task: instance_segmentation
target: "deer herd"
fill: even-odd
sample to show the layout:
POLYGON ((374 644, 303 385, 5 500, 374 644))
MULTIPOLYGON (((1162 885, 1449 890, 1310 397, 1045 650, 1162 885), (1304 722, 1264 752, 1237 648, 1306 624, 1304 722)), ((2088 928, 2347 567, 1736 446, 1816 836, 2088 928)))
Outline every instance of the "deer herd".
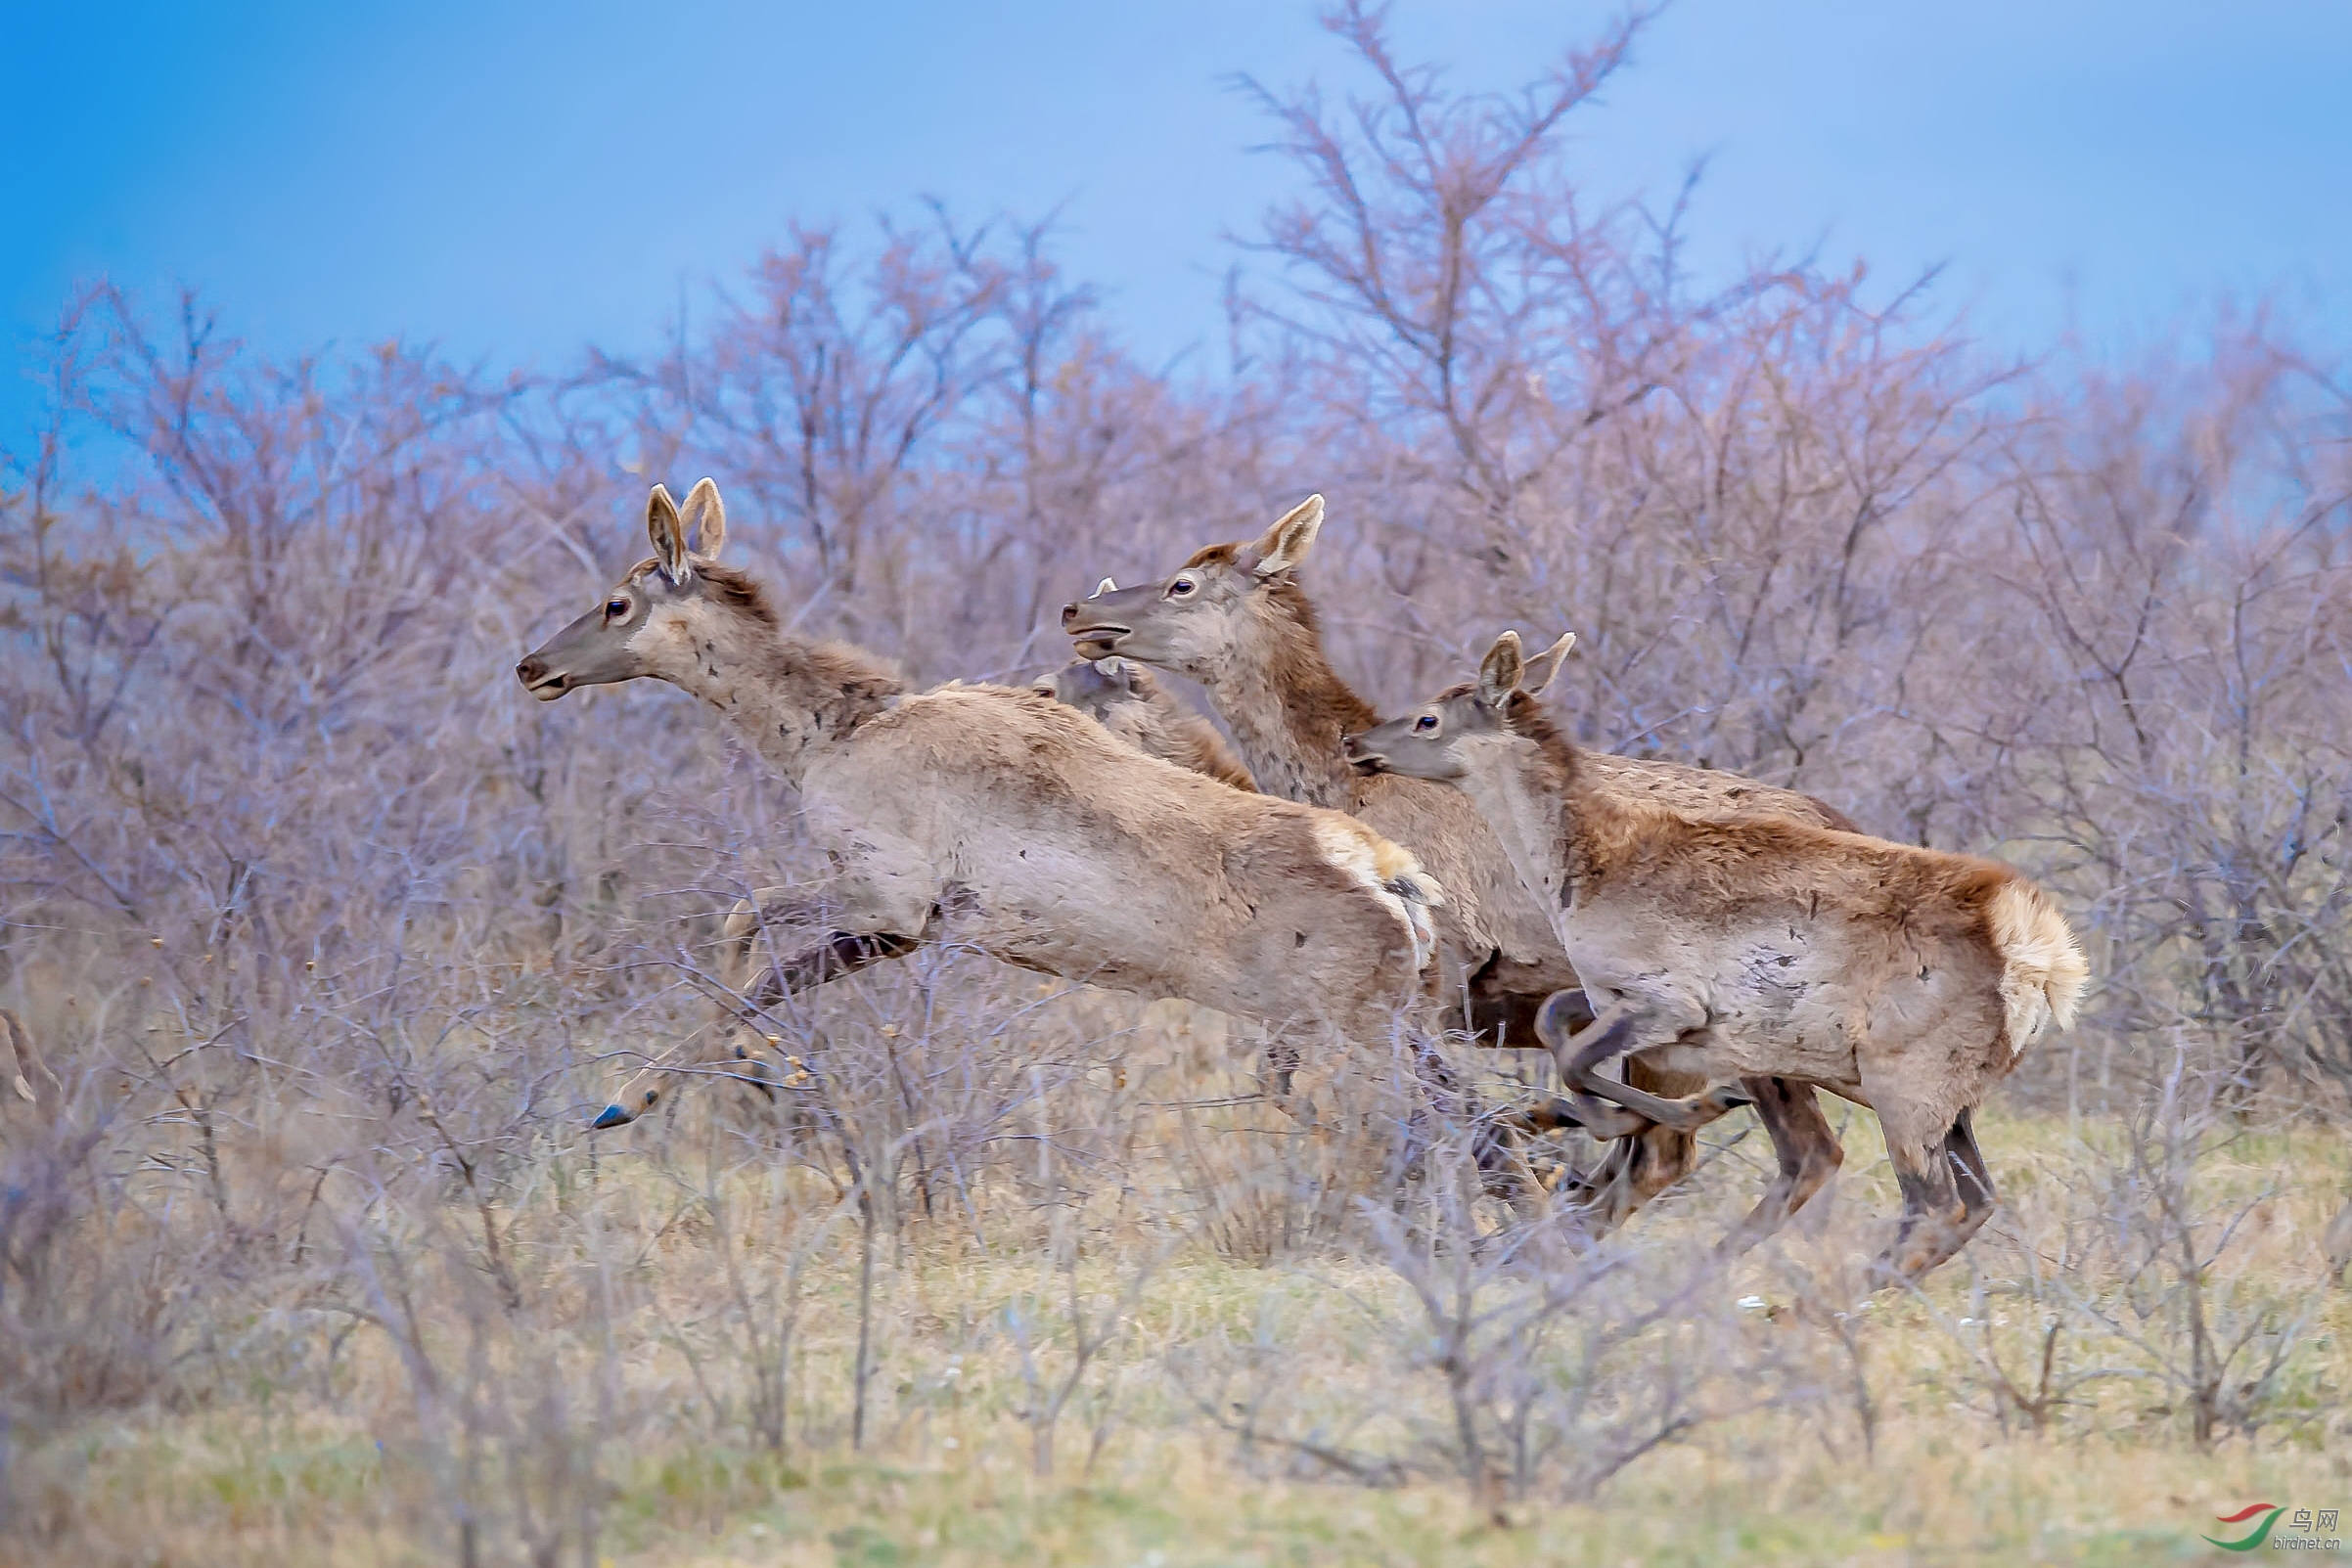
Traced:
MULTIPOLYGON (((1874 1268, 1883 1281, 1912 1281, 1958 1251, 1992 1211, 1994 1188, 1971 1129, 1971 1111, 2031 1045, 2071 1025, 2089 973, 2080 946, 2044 892, 2005 865, 1872 838, 1824 802, 1731 774, 1583 749, 1554 727, 1543 703, 1574 638, 1530 656, 1504 631, 1470 681, 1387 723, 1332 669, 1300 573, 1324 519, 1313 496, 1250 542, 1208 545, 1155 584, 1099 590, 1062 611, 1076 658, 1028 688, 960 682, 912 691, 884 658, 792 633, 756 580, 720 561, 727 526, 716 484, 703 478, 680 506, 657 484, 647 513, 654 555, 516 667, 522 686, 544 701, 578 688, 654 677, 698 695, 797 791, 806 830, 833 873, 820 886, 759 892, 726 920, 722 966, 746 1019, 790 995, 929 944, 950 944, 1071 981, 1199 1004, 1266 1027, 1281 1096, 1301 1052, 1401 1042, 1439 1108, 1469 1114, 1481 1168, 1515 1205, 1549 1204, 1520 1153, 1530 1134, 1574 1125, 1607 1143, 1604 1161, 1560 1189, 1574 1220, 1592 1233, 1616 1225, 1692 1169, 1699 1128, 1749 1104, 1772 1140, 1780 1172, 1725 1247, 1750 1245, 1813 1197, 1843 1159, 1817 1091, 1868 1106, 1878 1116, 1903 1196, 1898 1230, 1874 1268), (1515 1116, 1484 1116, 1429 1042, 1441 1033, 1491 1047, 1548 1050, 1565 1093, 1515 1116), (1155 679, 1156 670, 1199 683, 1233 742, 1155 679)), ((636 1076, 595 1122, 605 1128, 642 1115, 676 1068, 701 1066, 773 1083, 764 1038, 740 1026, 636 1076)))

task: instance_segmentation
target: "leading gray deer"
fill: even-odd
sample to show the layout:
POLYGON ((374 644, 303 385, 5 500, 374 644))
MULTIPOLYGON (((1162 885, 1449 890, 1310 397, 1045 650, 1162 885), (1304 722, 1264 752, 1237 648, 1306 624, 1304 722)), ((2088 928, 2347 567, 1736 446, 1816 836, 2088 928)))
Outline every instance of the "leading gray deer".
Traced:
MULTIPOLYGON (((600 602, 518 663, 517 679, 543 702, 587 687, 651 678, 674 685, 712 707, 755 754, 797 788, 808 834, 834 866, 830 883, 764 912, 771 921, 807 928, 813 940, 775 965, 754 1005, 936 942, 974 949, 1021 967, 1150 997, 1180 997, 1289 1032, 1379 1041, 1416 1001, 1434 941, 1428 916, 1444 895, 1412 855, 1343 814, 1243 792, 1135 751, 1073 709, 1025 690, 961 683, 914 694, 882 660, 844 644, 806 640, 785 629, 758 582, 719 561, 726 520, 716 485, 702 479, 680 510, 663 486, 654 487, 646 520, 655 555, 631 567, 600 602)), ((605 1119, 627 1120, 632 1107, 615 1104, 605 1119)))

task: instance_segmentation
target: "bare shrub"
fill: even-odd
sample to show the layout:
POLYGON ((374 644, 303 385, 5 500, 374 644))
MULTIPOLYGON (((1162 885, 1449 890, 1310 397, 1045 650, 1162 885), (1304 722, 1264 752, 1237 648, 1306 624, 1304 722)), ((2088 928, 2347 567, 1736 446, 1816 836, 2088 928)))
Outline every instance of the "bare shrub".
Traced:
POLYGON ((1378 12, 1334 11, 1360 83, 1263 97, 1297 180, 1265 225, 1220 368, 1143 366, 1042 226, 926 213, 872 229, 796 227, 668 352, 550 382, 491 380, 407 345, 276 361, 236 344, 191 296, 155 311, 102 287, 72 300, 47 349, 50 424, 0 468, 0 995, 48 1072, 0 1086, 0 1483, 9 1551, 126 1563, 194 1538, 209 1562, 313 1560, 322 1533, 362 1531, 389 1557, 573 1562, 725 1524, 882 1463, 980 1475, 972 1451, 1011 1437, 1034 1471, 1115 1486, 1235 1438, 1244 1471, 1448 1488, 1496 1506, 1712 1484, 1679 1455, 1720 1456, 1818 1501, 2013 1433, 2148 1460, 2242 1444, 2283 1466, 2339 1392, 2313 1247, 2346 1177, 2312 1129, 2339 1126, 2352 1077, 2346 725, 2352 451, 2342 371, 2279 317, 2220 313, 2163 357, 1999 363, 1917 284, 1785 255, 1700 285, 1682 248, 1695 182, 1658 203, 1596 197, 1572 136, 1642 34, 1637 13, 1509 97, 1470 93, 1398 54, 1378 12), (709 470, 740 497, 732 528, 796 629, 860 638, 922 681, 1021 675, 1061 661, 1051 607, 1317 488, 1334 503, 1311 571, 1334 659, 1391 704, 1460 673, 1501 624, 1583 634, 1563 714, 1579 742, 1738 768, 1816 792, 1890 837, 2004 855, 2062 895, 2101 977, 2081 1044, 2028 1060, 1985 1126, 2024 1177, 1953 1277, 1862 1311, 1842 1229, 1782 1238, 1736 1278, 1696 1249, 1738 1175, 1705 1172, 1601 1251, 1499 1212, 1390 1040, 1301 1068, 1298 1115, 1267 1103, 1252 1031, 929 950, 753 1014, 770 1098, 733 1073, 692 1079, 625 1133, 584 1132, 620 1075, 745 1011, 712 952, 735 899, 822 875, 787 791, 661 693, 599 692, 533 712, 507 667, 561 606, 611 582, 648 483, 709 470))
POLYGON ((1474 1166, 1456 1138, 1429 1153, 1429 1176, 1401 1206, 1362 1203, 1354 1234, 1376 1275, 1337 1277, 1309 1260, 1298 1264, 1319 1302, 1343 1303, 1378 1361, 1388 1399, 1370 1408, 1301 1382, 1284 1349, 1279 1322, 1263 1318, 1250 1337, 1222 1336, 1178 1352, 1171 1368, 1203 1414, 1239 1439, 1245 1461, 1264 1451, 1289 1457, 1296 1472, 1389 1486, 1426 1475, 1455 1479, 1483 1509, 1537 1498, 1583 1499, 1648 1453, 1775 1398, 1776 1348, 1744 1334, 1706 1250, 1688 1243, 1641 1249, 1596 1248, 1560 1221, 1496 1224, 1474 1166))

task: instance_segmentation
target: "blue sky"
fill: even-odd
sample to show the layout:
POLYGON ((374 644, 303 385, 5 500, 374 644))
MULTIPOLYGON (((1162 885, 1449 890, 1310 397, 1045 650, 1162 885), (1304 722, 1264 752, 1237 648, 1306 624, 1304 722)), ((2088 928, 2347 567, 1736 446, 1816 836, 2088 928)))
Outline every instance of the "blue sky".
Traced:
MULTIPOLYGON (((17 368, 76 279, 107 273, 161 305, 180 280, 201 286, 230 331, 274 351, 409 337, 494 365, 561 369, 587 340, 625 350, 647 345, 687 299, 738 273, 792 216, 855 218, 933 193, 967 215, 1063 208, 1070 270, 1103 286, 1129 340, 1159 359, 1214 339, 1224 232, 1247 229, 1287 171, 1248 151, 1265 126, 1226 78, 1239 69, 1286 85, 1341 66, 1307 5, 871 1, 862 4, 308 3, 0 0, 0 301, 13 368, 0 381, 0 446, 18 443, 34 401, 17 368)), ((2104 344, 2156 341, 2219 293, 2272 293, 2341 342, 2352 261, 2352 5, 2340 0, 2218 5, 2061 0, 1943 4, 1684 0, 1661 18, 1576 145, 1592 184, 1605 192, 1663 188, 1695 155, 1712 157, 1696 226, 1702 265, 1770 246, 1867 257, 1881 278, 1946 260, 1945 295, 1994 343, 2033 349, 2071 323, 2104 344)), ((1606 12, 1567 0, 1405 0, 1395 15, 1401 43, 1476 86, 1513 86, 1606 12)))

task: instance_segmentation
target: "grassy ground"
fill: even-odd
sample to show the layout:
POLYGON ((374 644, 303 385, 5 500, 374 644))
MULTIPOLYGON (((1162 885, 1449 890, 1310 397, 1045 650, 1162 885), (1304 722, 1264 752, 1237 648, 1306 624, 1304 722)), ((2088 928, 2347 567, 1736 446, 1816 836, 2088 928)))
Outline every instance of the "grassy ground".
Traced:
MULTIPOLYGON (((698 1448, 633 1459, 614 1473, 598 1560, 621 1564, 1202 1564, 1260 1563, 1696 1564, 2130 1563, 2225 1560, 2199 1534, 2237 1535, 2212 1519, 2256 1500, 2333 1507, 2352 1492, 2352 1471, 2339 1452, 2230 1448, 2207 1457, 2110 1441, 2038 1441, 1982 1447, 1907 1418, 1867 1464, 1787 1455, 1763 1473, 1736 1442, 1697 1444, 1664 1456, 1589 1505, 1514 1504, 1498 1519, 1453 1488, 1424 1484, 1384 1490, 1250 1478, 1234 1470, 1229 1447, 1175 1433, 1122 1440, 1087 1479, 1035 1480, 1019 1439, 967 1453, 799 1468, 737 1449, 698 1448)), ((12 1560, 176 1563, 405 1563, 448 1560, 416 1527, 420 1480, 379 1455, 362 1429, 292 1428, 197 1419, 91 1432, 76 1449, 92 1512, 62 1546, 12 1560)))
MULTIPOLYGON (((1615 1243, 1637 1277, 1578 1302, 1537 1355, 1577 1390, 1573 1415, 1548 1415, 1562 1445, 1626 1443, 1668 1382, 1690 1424, 1597 1485, 1558 1451, 1519 1489, 1463 1479, 1431 1319, 1391 1263, 1359 1237, 1247 1259, 1129 1192, 1083 1200, 1016 1244, 934 1223, 877 1237, 870 1287, 868 1420, 852 1443, 859 1232, 776 1172, 730 1167, 695 1200, 681 1164, 606 1152, 589 1190, 552 1181, 505 1216, 505 1258, 520 1274, 519 1305, 480 1292, 484 1264, 459 1231, 385 1230, 374 1255, 407 1270, 367 1308, 321 1316, 307 1359, 259 1358, 240 1384, 220 1341, 283 1344, 252 1322, 212 1323, 207 1367, 173 1399, 16 1433, 0 1560, 153 1564, 496 1562, 894 1564, 2129 1562, 2229 1560, 2199 1538, 2251 1501, 2325 1509, 2352 1503, 2352 1299, 2327 1289, 2315 1242, 2343 1186, 2340 1143, 2315 1133, 2224 1136, 2199 1142, 2189 1192, 2214 1254, 2196 1297, 2218 1343, 2287 1344, 2261 1393, 2203 1449, 2167 1358, 2186 1354, 2180 1286, 2113 1243, 2123 1129, 1994 1115, 1983 1132, 2008 1203, 1992 1229, 1919 1295, 1853 1300, 1854 1270, 1893 1203, 1867 1117, 1848 1123, 1849 1163, 1829 1213, 1700 1284, 1665 1322, 1612 1341, 1587 1320, 1643 1311, 1754 1188, 1748 1149, 1737 1147, 1615 1243), (1040 1474, 1037 1411, 1066 1377, 1080 1329, 1106 1342, 1070 1384, 1040 1474), (782 1447, 760 1431, 750 1393, 761 1366, 784 1370, 782 1447), (1368 1485, 1285 1442, 1397 1463, 1368 1485)), ((1525 1302, 1534 1270, 1481 1275, 1480 1305, 1525 1302)))

